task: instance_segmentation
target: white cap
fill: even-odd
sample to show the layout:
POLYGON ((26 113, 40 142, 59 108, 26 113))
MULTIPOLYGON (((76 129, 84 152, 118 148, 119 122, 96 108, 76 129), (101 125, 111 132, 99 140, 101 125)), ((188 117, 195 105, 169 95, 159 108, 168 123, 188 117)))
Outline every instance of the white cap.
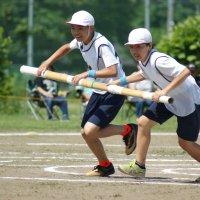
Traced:
POLYGON ((146 43, 152 43, 152 37, 150 32, 148 32, 150 31, 144 28, 138 28, 133 30, 129 33, 128 42, 124 44, 126 45, 132 45, 146 43))
POLYGON ((65 23, 69 24, 84 26, 93 26, 95 23, 95 21, 92 15, 86 11, 79 11, 75 13, 72 16, 71 20, 68 22, 65 23))

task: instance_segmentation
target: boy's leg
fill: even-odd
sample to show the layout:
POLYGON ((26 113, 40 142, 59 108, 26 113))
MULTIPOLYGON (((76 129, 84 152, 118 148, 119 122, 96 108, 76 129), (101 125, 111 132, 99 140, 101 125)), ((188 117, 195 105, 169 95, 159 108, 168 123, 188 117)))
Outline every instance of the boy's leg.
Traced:
POLYGON ((119 168, 120 171, 126 174, 133 175, 131 176, 138 177, 145 176, 145 163, 148 150, 151 138, 150 132, 152 127, 159 123, 161 124, 171 117, 173 114, 167 110, 163 103, 156 103, 154 102, 148 109, 138 120, 138 128, 137 139, 136 156, 136 160, 133 161, 126 165, 120 165, 119 168))
POLYGON ((99 131, 96 131, 95 135, 97 139, 98 138, 103 138, 112 136, 116 135, 120 135, 123 136, 123 141, 125 144, 125 151, 126 155, 130 155, 135 149, 136 147, 137 129, 137 125, 135 124, 117 125, 110 124, 104 128, 99 129, 99 131))
POLYGON ((196 108, 194 112, 187 116, 183 117, 177 117, 178 124, 177 133, 179 137, 179 145, 192 157, 199 162, 200 162, 200 145, 194 142, 198 140, 198 138, 200 127, 200 105, 196 105, 196 108))
POLYGON ((148 150, 151 138, 150 132, 152 127, 157 124, 157 123, 151 120, 144 116, 141 116, 138 120, 138 128, 137 137, 136 156, 136 160, 133 161, 126 165, 121 165, 119 166, 119 170, 123 173, 131 175, 135 177, 138 177, 145 176, 145 163, 148 150))
POLYGON ((85 129, 81 129, 82 136, 86 142, 88 146, 98 160, 99 164, 96 166, 95 166, 93 170, 90 171, 85 175, 90 176, 108 176, 114 173, 115 172, 114 168, 112 164, 108 159, 106 154, 102 143, 99 138, 97 138, 95 133, 100 132, 101 128, 89 122, 87 122, 84 128, 85 129))
MULTIPOLYGON (((107 157, 102 144, 99 138, 111 136, 111 135, 122 134, 123 131, 124 133, 124 126, 117 126, 117 127, 109 125, 109 124, 114 118, 117 114, 123 104, 124 98, 124 97, 119 95, 107 94, 103 95, 93 94, 87 106, 83 119, 81 126, 83 127, 81 132, 83 137, 91 150, 97 158, 99 162, 99 166, 101 166, 101 168, 97 167, 98 168, 95 167, 90 173, 89 171, 89 175, 98 175, 102 176, 102 173, 98 173, 103 170, 102 169, 102 167, 106 167, 105 168, 107 172, 106 166, 102 165, 109 163, 111 166, 111 164, 107 157), (99 171, 96 170, 101 170, 99 171)), ((109 173, 111 174, 115 172, 111 168, 109 173)), ((108 174, 106 171, 104 174, 108 174)))
POLYGON ((199 162, 200 162, 200 145, 194 142, 188 141, 183 139, 179 137, 178 140, 180 146, 193 158, 199 162))
MULTIPOLYGON (((115 135, 121 135, 124 130, 124 126, 116 125, 108 125, 107 127, 103 128, 101 128, 92 123, 88 122, 87 122, 84 128, 83 130, 82 128, 82 135, 86 142, 88 146, 97 158, 99 162, 100 163, 108 160, 107 156, 105 152, 102 144, 99 138, 107 137, 115 135)), ((95 167, 94 170, 88 173, 88 175, 92 176, 97 175, 96 171, 95 172, 93 171, 97 169, 95 167)), ((132 151, 135 149, 134 140, 132 144, 132 145, 134 148, 132 151)), ((112 168, 111 170, 111 175, 112 173, 112 168)), ((128 148, 128 152, 130 151, 128 148)), ((135 140, 135 137, 134 138, 135 140)), ((127 151, 127 148, 126 149, 127 151)))
POLYGON ((151 120, 144 116, 141 116, 138 120, 138 132, 137 139, 136 156, 136 160, 140 163, 144 165, 145 165, 146 157, 148 150, 151 138, 151 128, 157 124, 157 122, 151 120))
POLYGON ((82 130, 82 132, 81 132, 84 139, 91 150, 97 158, 99 162, 101 162, 108 159, 105 152, 102 144, 96 133, 99 133, 101 129, 101 128, 92 123, 88 122, 82 130))

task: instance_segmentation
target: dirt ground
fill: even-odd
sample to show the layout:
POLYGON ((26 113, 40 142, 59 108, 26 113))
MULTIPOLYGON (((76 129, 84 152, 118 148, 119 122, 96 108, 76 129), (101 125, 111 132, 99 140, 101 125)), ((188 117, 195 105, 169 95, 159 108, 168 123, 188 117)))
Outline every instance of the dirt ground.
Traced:
POLYGON ((129 176, 124 175, 117 170, 117 165, 127 163, 133 159, 135 155, 126 156, 124 153, 124 146, 120 136, 116 136, 108 138, 102 140, 109 158, 113 163, 115 167, 116 173, 108 178, 96 177, 86 177, 85 173, 96 165, 97 161, 88 148, 79 133, 59 133, 55 134, 47 133, 31 133, 0 133, 0 200, 77 200, 96 200, 125 200, 129 199, 134 200, 153 200, 158 199, 167 200, 171 199, 182 200, 199 200, 200 194, 200 184, 194 182, 195 179, 200 176, 200 164, 192 159, 177 146, 177 136, 172 133, 153 134, 147 160, 147 171, 146 178, 140 179, 135 179, 129 176))

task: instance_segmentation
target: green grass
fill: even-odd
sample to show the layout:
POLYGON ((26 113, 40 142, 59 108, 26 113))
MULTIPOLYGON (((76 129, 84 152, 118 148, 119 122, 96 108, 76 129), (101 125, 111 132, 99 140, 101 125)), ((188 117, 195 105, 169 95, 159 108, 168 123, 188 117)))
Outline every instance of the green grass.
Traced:
MULTIPOLYGON (((24 102, 24 107, 23 111, 18 114, 13 114, 11 115, 0 112, 0 132, 77 132, 80 130, 81 118, 81 111, 80 102, 77 100, 72 100, 68 99, 69 114, 70 120, 66 122, 66 121, 57 120, 51 121, 43 119, 44 120, 36 120, 33 116, 31 112, 28 108, 24 102)), ((136 118, 134 112, 134 108, 132 111, 125 103, 124 105, 112 123, 115 124, 121 124, 132 123, 136 122, 136 118)), ((175 132, 176 130, 176 119, 172 118, 162 125, 158 125, 152 130, 155 132, 175 132)), ((46 112, 44 108, 43 110, 43 114, 46 118, 46 112)))

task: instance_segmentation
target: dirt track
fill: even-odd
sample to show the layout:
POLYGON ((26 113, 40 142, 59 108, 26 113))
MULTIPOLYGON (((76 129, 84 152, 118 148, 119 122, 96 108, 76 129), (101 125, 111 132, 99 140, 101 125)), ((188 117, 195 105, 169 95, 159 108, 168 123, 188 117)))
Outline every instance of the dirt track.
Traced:
POLYGON ((147 177, 143 179, 136 179, 124 175, 117 170, 118 164, 128 163, 135 155, 125 156, 124 151, 124 147, 120 137, 115 136, 103 140, 107 154, 114 165, 116 169, 116 173, 112 176, 108 178, 86 177, 85 173, 98 163, 87 147, 79 134, 67 133, 69 134, 41 134, 35 133, 13 134, 6 134, 0 133, 0 200, 54 200, 72 200, 79 199, 84 200, 103 199, 118 200, 135 199, 140 200, 144 199, 153 200, 158 199, 167 200, 171 199, 184 200, 188 199, 197 200, 200 196, 200 185, 193 182, 200 174, 200 164, 192 159, 177 146, 177 138, 175 134, 153 134, 147 161, 147 177))

